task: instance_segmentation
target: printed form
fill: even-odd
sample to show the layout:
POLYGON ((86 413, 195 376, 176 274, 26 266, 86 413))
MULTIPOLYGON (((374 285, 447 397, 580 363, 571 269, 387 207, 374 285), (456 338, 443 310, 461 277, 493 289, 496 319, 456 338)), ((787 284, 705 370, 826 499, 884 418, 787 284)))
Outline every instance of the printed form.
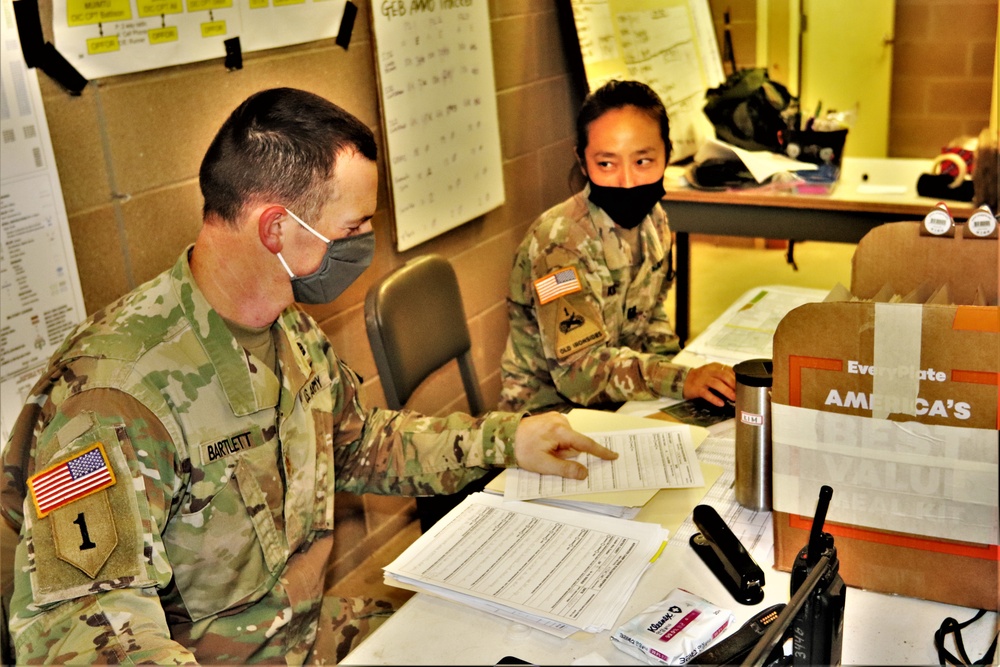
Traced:
POLYGON ((820 302, 827 298, 829 291, 817 289, 783 285, 767 285, 747 290, 699 335, 693 340, 673 359, 674 363, 694 368, 712 361, 733 365, 742 361, 757 358, 771 359, 772 355, 773 336, 782 318, 791 310, 807 303, 820 302))
POLYGON ((627 603, 643 573, 663 549, 669 532, 658 524, 598 516, 533 503, 507 502, 494 494, 473 493, 409 547, 402 555, 383 569, 386 584, 434 594, 564 637, 580 630, 595 632, 611 629, 627 603))
POLYGON ((504 495, 505 500, 529 500, 567 495, 626 490, 700 487, 704 485, 704 479, 688 425, 667 425, 660 427, 586 434, 599 443, 619 454, 617 459, 609 461, 584 453, 575 458, 590 470, 585 480, 575 480, 553 475, 543 475, 518 468, 508 469, 504 495))

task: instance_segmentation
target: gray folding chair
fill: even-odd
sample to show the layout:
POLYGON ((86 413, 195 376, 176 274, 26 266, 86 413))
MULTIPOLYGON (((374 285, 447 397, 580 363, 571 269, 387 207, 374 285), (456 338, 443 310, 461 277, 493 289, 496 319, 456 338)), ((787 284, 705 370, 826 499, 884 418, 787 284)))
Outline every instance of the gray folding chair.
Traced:
MULTIPOLYGON (((382 278, 368 290, 365 302, 366 329, 388 406, 392 409, 402 409, 420 384, 435 371, 453 360, 458 364, 471 415, 483 413, 484 405, 472 359, 470 338, 457 278, 450 263, 441 255, 427 254, 413 259, 382 278)), ((417 498, 417 509, 424 532, 473 490, 481 490, 493 475, 487 475, 454 494, 417 498)))
POLYGON ((0 517, 0 665, 15 665, 15 660, 13 643, 8 631, 9 613, 9 605, 13 593, 14 553, 19 540, 19 535, 4 517, 0 517))

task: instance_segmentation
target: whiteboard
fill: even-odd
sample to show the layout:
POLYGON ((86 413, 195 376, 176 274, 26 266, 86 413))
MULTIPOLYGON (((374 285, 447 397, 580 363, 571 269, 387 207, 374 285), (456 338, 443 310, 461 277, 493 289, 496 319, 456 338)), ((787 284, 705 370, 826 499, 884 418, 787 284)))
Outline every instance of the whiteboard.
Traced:
POLYGON ((589 88, 592 92, 610 79, 630 79, 644 82, 656 91, 665 105, 671 125, 672 163, 692 156, 706 139, 715 137, 714 128, 703 112, 706 91, 722 84, 725 78, 708 0, 570 0, 576 32, 589 88))
POLYGON ((395 240, 399 251, 409 249, 502 205, 505 201, 500 140, 491 45, 488 0, 417 1, 373 3, 372 16, 392 204, 395 221, 395 240))

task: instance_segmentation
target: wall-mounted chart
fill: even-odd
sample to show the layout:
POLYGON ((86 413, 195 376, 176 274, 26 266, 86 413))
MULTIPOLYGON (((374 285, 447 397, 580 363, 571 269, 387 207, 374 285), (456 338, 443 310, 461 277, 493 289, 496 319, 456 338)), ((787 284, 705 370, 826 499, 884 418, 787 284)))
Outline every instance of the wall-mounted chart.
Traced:
POLYGON ((708 0, 569 0, 589 88, 594 90, 610 79, 632 79, 644 82, 656 91, 666 107, 671 124, 672 162, 692 156, 707 138, 714 138, 714 128, 704 115, 705 91, 720 85, 725 79, 708 0))
POLYGON ((55 44, 60 53, 87 79, 141 71, 223 57, 226 53, 224 41, 239 36, 241 51, 246 52, 304 43, 337 36, 344 15, 346 0, 100 0, 53 0, 53 17, 55 44))
POLYGON ((0 140, 4 146, 0 154, 0 449, 4 446, 28 392, 42 374, 48 359, 71 331, 86 315, 64 201, 36 71, 25 65, 11 0, 2 0, 0 16, 0 140))
POLYGON ((397 249, 404 251, 467 222, 505 203, 488 5, 488 0, 421 0, 373 3, 372 20, 376 45, 384 132, 386 140, 397 249))

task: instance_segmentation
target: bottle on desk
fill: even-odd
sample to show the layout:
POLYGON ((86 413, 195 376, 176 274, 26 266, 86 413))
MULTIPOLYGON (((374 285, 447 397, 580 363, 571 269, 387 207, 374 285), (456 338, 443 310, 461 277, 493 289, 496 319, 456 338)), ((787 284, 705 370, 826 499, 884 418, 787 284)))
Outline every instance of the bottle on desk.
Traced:
POLYGON ((771 511, 772 470, 771 451, 771 415, 770 400, 773 364, 771 359, 752 359, 735 364, 736 384, 735 417, 736 421, 735 442, 735 498, 740 505, 755 511, 771 511))

